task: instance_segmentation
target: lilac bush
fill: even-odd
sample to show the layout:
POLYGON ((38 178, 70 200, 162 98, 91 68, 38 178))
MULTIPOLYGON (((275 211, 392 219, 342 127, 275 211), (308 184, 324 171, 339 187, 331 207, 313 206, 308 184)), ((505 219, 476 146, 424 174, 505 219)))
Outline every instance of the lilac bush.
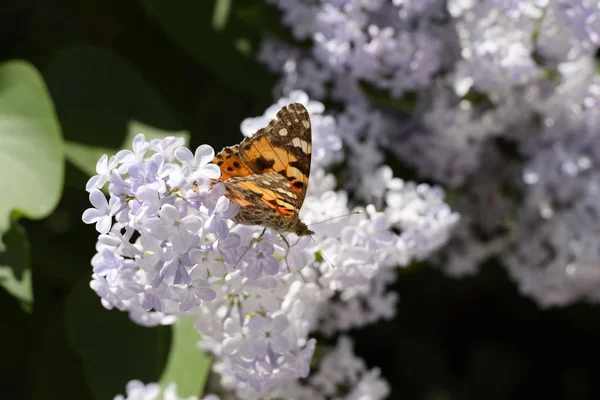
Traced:
MULTIPOLYGON (((195 327, 202 339, 198 347, 215 355, 214 370, 220 374, 222 387, 243 398, 272 395, 285 397, 286 390, 315 390, 308 388, 298 389, 298 379, 308 377, 317 342, 311 335, 317 332, 329 335, 394 317, 397 294, 385 289, 395 278, 394 268, 429 257, 447 241, 458 218, 443 200, 444 192, 438 187, 401 181, 385 169, 372 184, 378 206, 350 202, 347 192, 338 188, 328 168, 345 160, 338 119, 324 113, 324 104, 311 100, 304 92, 294 91, 268 109, 263 116, 242 122, 242 134, 250 135, 270 121, 283 105, 298 101, 309 109, 313 128, 313 154, 311 179, 300 217, 315 231, 314 239, 268 230, 257 240, 264 228, 237 224, 232 221, 239 207, 228 200, 222 183, 211 184, 220 174, 219 168, 210 162, 216 153, 205 144, 193 152, 182 146, 183 141, 172 137, 147 142, 142 133, 133 140, 133 151, 125 150, 110 158, 102 157, 98 163, 98 175, 91 178, 88 187, 93 208, 84 211, 83 222, 95 223, 99 234, 97 253, 92 260, 93 272, 91 284, 106 308, 127 311, 134 322, 148 326, 171 323, 179 317, 196 317, 195 327), (101 190, 107 189, 108 201, 101 190)), ((366 375, 346 398, 353 398, 373 386, 383 399, 388 388, 376 372, 368 372, 358 360, 359 368, 350 374, 366 375)))

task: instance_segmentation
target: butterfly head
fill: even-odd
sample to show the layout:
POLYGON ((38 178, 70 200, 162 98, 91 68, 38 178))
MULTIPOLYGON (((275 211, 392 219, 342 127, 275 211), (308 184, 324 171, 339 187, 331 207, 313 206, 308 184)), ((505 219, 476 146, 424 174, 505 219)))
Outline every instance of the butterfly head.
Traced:
POLYGON ((307 225, 300 221, 299 221, 294 229, 294 233, 298 236, 309 236, 314 234, 314 232, 309 229, 308 229, 307 225))

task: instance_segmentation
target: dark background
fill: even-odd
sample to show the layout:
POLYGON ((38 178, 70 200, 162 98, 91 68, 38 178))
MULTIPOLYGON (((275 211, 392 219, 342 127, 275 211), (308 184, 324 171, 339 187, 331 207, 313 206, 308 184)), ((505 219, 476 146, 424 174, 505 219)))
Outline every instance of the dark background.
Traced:
MULTIPOLYGON (((291 36, 279 23, 278 11, 258 0, 237 1, 222 20, 215 22, 214 2, 206 0, 90 1, 45 0, 31 1, 3 0, 0 4, 0 61, 25 58, 41 72, 52 96, 66 140, 117 150, 124 141, 127 121, 134 119, 167 130, 187 129, 191 134, 191 147, 207 143, 217 149, 240 140, 239 123, 246 117, 260 115, 275 100, 271 92, 277 78, 255 61, 252 53, 265 34, 289 41, 291 36)), ((357 352, 372 367, 379 366, 392 388, 392 398, 433 400, 494 399, 600 399, 600 315, 598 307, 579 303, 562 309, 542 310, 530 300, 520 296, 515 285, 495 260, 487 261, 478 276, 455 281, 442 275, 434 265, 420 264, 400 271, 396 287, 401 297, 396 319, 353 332, 357 352)), ((157 380, 163 367, 170 336, 169 328, 144 328, 133 325, 124 313, 105 311, 89 286, 96 231, 81 222, 81 214, 89 205, 85 186, 88 176, 69 163, 62 200, 53 214, 42 221, 22 221, 30 242, 35 302, 33 313, 24 312, 11 296, 0 288, 3 315, 0 338, 0 397, 8 399, 110 398, 124 391, 125 382, 134 377, 148 383, 157 380)), ((418 177, 401 175, 405 180, 418 177)))

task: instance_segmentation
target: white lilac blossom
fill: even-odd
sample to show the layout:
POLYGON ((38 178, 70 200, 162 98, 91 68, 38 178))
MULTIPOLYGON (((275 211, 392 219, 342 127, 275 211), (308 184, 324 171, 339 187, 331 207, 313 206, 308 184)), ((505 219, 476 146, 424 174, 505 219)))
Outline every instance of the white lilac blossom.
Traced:
MULTIPOLYGON (((227 198, 224 185, 217 181, 219 168, 210 163, 215 151, 205 144, 193 152, 171 138, 147 143, 141 134, 134 139, 133 149, 120 152, 113 161, 99 168, 99 177, 91 177, 94 208, 85 212, 84 222, 98 222, 99 239, 92 262, 93 272, 91 286, 101 298, 103 306, 128 312, 136 323, 144 325, 168 324, 181 316, 196 316, 195 326, 202 339, 198 346, 215 354, 214 370, 220 374, 222 387, 235 392, 252 391, 265 396, 308 376, 316 342, 310 335, 318 331, 329 334, 394 317, 398 295, 387 291, 387 286, 395 281, 395 268, 429 257, 446 242, 458 218, 443 201, 443 193, 439 188, 400 181, 392 176, 388 168, 373 185, 374 200, 379 206, 362 204, 362 214, 351 213, 361 206, 351 203, 346 191, 336 189, 336 179, 326 169, 344 160, 337 119, 324 114, 324 104, 309 99, 304 92, 294 92, 268 109, 263 116, 244 121, 241 126, 245 135, 267 124, 282 105, 302 101, 310 112, 313 131, 313 150, 311 178, 300 216, 315 232, 313 238, 233 223, 239 207, 227 198), (100 190, 103 178, 107 183, 108 202, 100 190)), ((376 374, 365 378, 365 389, 378 379, 376 374)))
MULTIPOLYGON (((183 398, 178 395, 177 388, 175 383, 170 383, 161 394, 159 383, 153 383, 145 384, 138 380, 130 380, 126 386, 126 395, 116 395, 113 400, 198 400, 198 396, 192 396, 183 398)), ((219 397, 213 394, 210 394, 203 397, 202 400, 220 400, 219 397)))
POLYGON ((599 86, 596 55, 600 46, 600 6, 596 0, 553 0, 345 1, 269 0, 282 11, 283 21, 298 40, 311 41, 312 45, 295 47, 267 37, 257 57, 280 76, 276 97, 301 88, 317 99, 337 101, 339 134, 347 154, 343 187, 363 201, 383 207, 391 178, 383 160, 412 168, 419 176, 452 188, 456 210, 463 215, 458 234, 439 259, 442 268, 454 277, 477 272, 479 263, 490 257, 499 255, 524 294, 531 296, 544 306, 563 305, 579 300, 598 301, 600 256, 594 250, 598 233, 593 222, 598 220, 595 192, 597 186, 598 122, 599 86))

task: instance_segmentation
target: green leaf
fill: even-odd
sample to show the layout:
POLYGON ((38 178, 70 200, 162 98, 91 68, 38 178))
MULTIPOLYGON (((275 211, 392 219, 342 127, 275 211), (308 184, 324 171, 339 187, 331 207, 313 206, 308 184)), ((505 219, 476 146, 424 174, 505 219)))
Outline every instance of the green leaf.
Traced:
POLYGON ((24 311, 31 312, 33 305, 33 295, 31 275, 31 270, 25 270, 20 280, 16 278, 11 268, 5 268, 0 265, 0 285, 4 287, 9 294, 19 300, 24 311))
POLYGON ((177 384, 177 392, 180 397, 197 396, 203 392, 210 370, 212 359, 210 355, 202 352, 195 347, 200 338, 198 333, 194 328, 194 318, 180 318, 177 323, 173 326, 173 339, 167 365, 160 379, 160 384, 163 391, 171 383, 177 384))
POLYGON ((28 63, 21 61, 12 61, 0 64, 0 171, 0 186, 5 194, 0 201, 0 233, 8 231, 12 212, 34 219, 41 219, 50 214, 59 201, 63 184, 64 158, 64 147, 60 129, 49 94, 39 73, 28 63))
POLYGON ((6 251, 0 254, 0 285, 4 287, 8 292, 20 301, 22 306, 26 311, 30 311, 33 304, 33 292, 31 284, 31 265, 30 246, 29 241, 22 227, 14 220, 10 230, 4 235, 2 239, 6 245, 6 251))
POLYGON ((14 275, 17 280, 22 280, 25 272, 26 271, 31 269, 30 247, 28 239, 23 228, 17 221, 13 221, 9 231, 1 238, 6 245, 6 251, 0 253, 0 266, 9 266, 12 268, 14 275))
POLYGON ((73 289, 69 295, 65 308, 67 338, 70 346, 81 360, 88 383, 98 399, 109 399, 120 393, 124 393, 126 383, 132 379, 138 379, 146 383, 158 381, 166 362, 168 344, 170 340, 169 327, 150 328, 138 326, 131 321, 126 313, 116 310, 106 310, 101 304, 100 299, 89 286, 89 277, 85 277, 73 289))

